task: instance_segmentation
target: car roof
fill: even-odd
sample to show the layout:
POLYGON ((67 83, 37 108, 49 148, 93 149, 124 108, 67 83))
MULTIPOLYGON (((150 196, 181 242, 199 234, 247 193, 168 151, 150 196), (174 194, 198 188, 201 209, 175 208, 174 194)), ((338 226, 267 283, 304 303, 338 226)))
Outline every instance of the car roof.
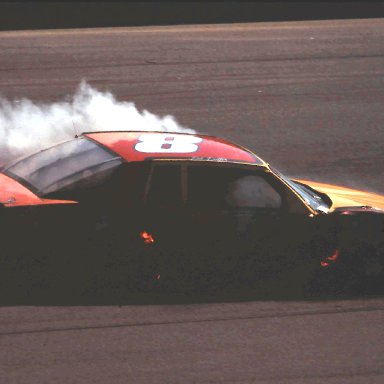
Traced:
POLYGON ((239 146, 224 139, 206 135, 169 132, 129 131, 100 131, 98 132, 84 132, 82 135, 98 143, 119 155, 128 162, 160 159, 189 160, 238 163, 242 163, 263 166, 267 166, 267 163, 246 148, 239 146))

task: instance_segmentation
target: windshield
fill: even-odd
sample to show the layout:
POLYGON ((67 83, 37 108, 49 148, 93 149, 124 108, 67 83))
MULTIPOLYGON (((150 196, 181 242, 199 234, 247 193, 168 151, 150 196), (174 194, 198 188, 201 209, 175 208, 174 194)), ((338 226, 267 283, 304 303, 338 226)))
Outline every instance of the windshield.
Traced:
POLYGON ((50 193, 55 192, 81 179, 86 179, 100 172, 108 170, 121 164, 123 160, 118 156, 110 152, 93 142, 85 138, 78 138, 47 149, 21 160, 5 169, 5 173, 23 180, 33 187, 37 193, 43 196, 50 193))
POLYGON ((326 203, 321 197, 320 195, 316 194, 313 189, 307 188, 303 185, 296 182, 285 176, 275 169, 271 168, 274 173, 282 179, 293 189, 298 193, 309 206, 316 211, 319 211, 327 213, 329 209, 329 207, 326 203))

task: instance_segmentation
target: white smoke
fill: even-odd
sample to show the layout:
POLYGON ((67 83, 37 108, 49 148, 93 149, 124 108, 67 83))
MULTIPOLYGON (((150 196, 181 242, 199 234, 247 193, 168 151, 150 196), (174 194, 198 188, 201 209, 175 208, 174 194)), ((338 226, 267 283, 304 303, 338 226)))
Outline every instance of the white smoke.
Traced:
POLYGON ((122 130, 143 131, 156 131, 194 133, 194 130, 183 127, 178 124, 173 116, 168 115, 160 117, 145 110, 141 112, 136 108, 134 102, 118 101, 111 92, 100 92, 83 81, 70 101, 47 104, 36 104, 25 98, 20 100, 10 101, 0 96, 0 164, 4 164, 18 157, 29 154, 61 141, 72 138, 77 133, 93 131, 118 131, 122 130))

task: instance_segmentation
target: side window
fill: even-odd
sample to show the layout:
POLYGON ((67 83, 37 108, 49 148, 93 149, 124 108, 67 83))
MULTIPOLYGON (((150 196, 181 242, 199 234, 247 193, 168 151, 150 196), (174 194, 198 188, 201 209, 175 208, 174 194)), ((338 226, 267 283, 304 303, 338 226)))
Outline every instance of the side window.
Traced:
POLYGON ((235 208, 269 208, 278 209, 282 207, 283 203, 281 195, 275 189, 262 175, 251 170, 240 168, 209 166, 202 167, 194 166, 190 166, 188 173, 188 204, 193 207, 228 209, 235 208))
POLYGON ((178 165, 165 165, 157 164, 154 165, 150 179, 150 183, 146 201, 148 205, 159 208, 177 206, 181 204, 181 167, 178 165))
POLYGON ((227 185, 226 200, 230 207, 245 208, 273 208, 278 209, 282 207, 282 199, 278 192, 263 178, 257 175, 248 175, 244 176, 240 176, 227 185))
POLYGON ((209 166, 197 166, 193 165, 188 167, 188 205, 194 208, 212 209, 225 208, 226 204, 224 190, 230 174, 227 172, 231 170, 209 166))
POLYGON ((116 174, 110 184, 106 195, 111 199, 120 207, 132 209, 139 209, 143 202, 146 184, 148 179, 150 163, 146 162, 134 162, 130 163, 125 163, 116 174))

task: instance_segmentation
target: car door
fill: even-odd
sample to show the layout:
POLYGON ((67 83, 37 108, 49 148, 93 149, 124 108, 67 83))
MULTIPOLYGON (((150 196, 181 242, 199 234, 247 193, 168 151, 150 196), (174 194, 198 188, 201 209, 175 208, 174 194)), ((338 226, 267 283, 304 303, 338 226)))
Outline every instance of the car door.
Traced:
POLYGON ((192 232, 199 249, 204 252, 205 264, 213 271, 220 271, 235 278, 241 279, 259 277, 275 277, 287 270, 295 268, 298 264, 308 262, 311 244, 316 236, 316 226, 308 210, 287 188, 265 169, 256 167, 246 167, 239 165, 196 165, 188 166, 188 192, 187 205, 190 209, 193 226, 192 232))

